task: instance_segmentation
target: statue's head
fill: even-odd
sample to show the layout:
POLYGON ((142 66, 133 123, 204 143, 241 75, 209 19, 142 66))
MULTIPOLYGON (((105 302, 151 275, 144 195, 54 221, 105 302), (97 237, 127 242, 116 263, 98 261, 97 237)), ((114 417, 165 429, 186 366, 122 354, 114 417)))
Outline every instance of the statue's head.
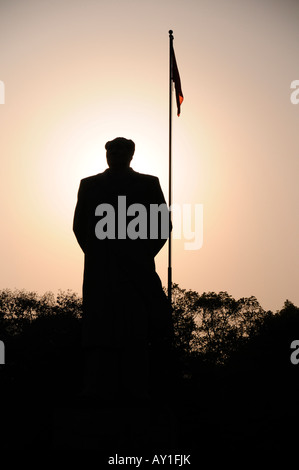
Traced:
POLYGON ((122 137, 118 137, 113 140, 107 142, 105 146, 106 151, 106 155, 108 166, 112 169, 120 170, 128 168, 133 157, 135 150, 135 143, 131 140, 122 137))

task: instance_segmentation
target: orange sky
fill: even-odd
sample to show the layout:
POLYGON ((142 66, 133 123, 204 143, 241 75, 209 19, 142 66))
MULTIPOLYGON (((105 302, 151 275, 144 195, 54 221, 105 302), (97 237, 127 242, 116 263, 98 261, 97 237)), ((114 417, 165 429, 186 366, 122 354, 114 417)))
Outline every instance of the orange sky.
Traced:
MULTIPOLYGON (((299 36, 299 2, 289 0, 197 0, 191 1, 83 0, 42 1, 1 0, 0 5, 0 79, 5 85, 5 104, 0 104, 1 206, 1 261, 0 288, 20 288, 42 292, 69 288, 81 294, 83 258, 72 232, 72 219, 80 179, 106 169, 104 142, 118 136, 132 138, 137 146, 132 165, 135 170, 159 176, 166 198, 168 193, 168 29, 174 29, 174 45, 185 98, 179 118, 173 116, 173 198, 176 203, 204 204, 204 246, 198 251, 184 251, 184 241, 173 240, 173 280, 182 287, 200 292, 226 290, 236 298, 255 295, 265 309, 279 310, 287 298, 299 306, 298 273, 299 200, 298 169, 299 140, 298 136, 299 106, 290 103, 291 82, 299 78, 298 52, 299 36)), ((166 286, 167 248, 157 258, 157 270, 166 286)))

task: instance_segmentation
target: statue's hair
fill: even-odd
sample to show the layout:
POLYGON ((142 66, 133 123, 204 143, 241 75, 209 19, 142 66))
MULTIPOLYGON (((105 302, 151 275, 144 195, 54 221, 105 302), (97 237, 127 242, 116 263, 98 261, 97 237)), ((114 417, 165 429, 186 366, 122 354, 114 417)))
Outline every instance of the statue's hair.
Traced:
POLYGON ((114 153, 115 153, 115 157, 116 156, 122 157, 130 159, 133 157, 135 150, 135 143, 131 140, 122 137, 118 137, 113 140, 109 141, 105 144, 105 149, 114 153))

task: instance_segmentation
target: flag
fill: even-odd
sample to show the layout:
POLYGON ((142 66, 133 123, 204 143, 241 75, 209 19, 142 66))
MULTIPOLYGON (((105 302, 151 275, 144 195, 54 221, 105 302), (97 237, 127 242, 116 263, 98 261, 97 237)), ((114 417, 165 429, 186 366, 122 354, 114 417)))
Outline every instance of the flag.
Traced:
POLYGON ((175 87, 176 100, 177 106, 177 115, 180 116, 180 107, 184 99, 181 87, 181 82, 179 73, 176 61, 174 50, 173 46, 171 49, 172 53, 172 59, 171 57, 172 63, 172 74, 171 78, 174 83, 175 87))

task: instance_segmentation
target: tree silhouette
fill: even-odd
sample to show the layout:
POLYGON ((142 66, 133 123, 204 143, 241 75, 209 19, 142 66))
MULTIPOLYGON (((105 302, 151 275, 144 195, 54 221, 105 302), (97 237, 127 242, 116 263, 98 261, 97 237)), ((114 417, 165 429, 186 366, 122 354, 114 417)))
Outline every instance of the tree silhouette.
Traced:
MULTIPOLYGON (((200 294, 194 291, 183 289, 174 283, 173 296, 174 348, 177 355, 180 378, 174 385, 175 389, 167 389, 167 398, 174 394, 176 409, 183 408, 181 419, 181 443, 197 449, 199 440, 209 445, 209 433, 213 433, 216 425, 219 438, 227 450, 238 439, 238 445, 261 446, 276 449, 284 432, 297 420, 289 421, 299 411, 297 396, 299 384, 298 366, 292 364, 290 360, 292 341, 299 339, 299 308, 287 299, 281 310, 275 313, 264 311, 254 296, 237 300, 226 292, 211 292, 200 294), (254 441, 249 440, 250 435, 254 436, 254 441)), ((6 430, 11 423, 11 435, 6 434, 6 448, 27 448, 34 442, 47 447, 50 438, 47 434, 47 413, 54 405, 56 398, 64 397, 67 403, 78 387, 78 380, 82 376, 80 340, 82 308, 82 298, 70 291, 40 295, 33 292, 5 289, 0 292, 0 338, 6 345, 6 365, 0 365, 0 400, 7 405, 1 416, 6 430), (15 431, 26 427, 26 432, 15 431)), ((161 374, 166 373, 162 366, 161 374)))
POLYGON ((185 356, 199 356, 204 360, 217 364, 224 364, 232 353, 251 337, 257 333, 264 321, 271 312, 265 312, 255 297, 243 298, 236 300, 226 292, 221 292, 217 294, 213 292, 204 293, 200 295, 194 291, 182 289, 175 283, 173 289, 173 314, 175 337, 175 347, 185 356))

